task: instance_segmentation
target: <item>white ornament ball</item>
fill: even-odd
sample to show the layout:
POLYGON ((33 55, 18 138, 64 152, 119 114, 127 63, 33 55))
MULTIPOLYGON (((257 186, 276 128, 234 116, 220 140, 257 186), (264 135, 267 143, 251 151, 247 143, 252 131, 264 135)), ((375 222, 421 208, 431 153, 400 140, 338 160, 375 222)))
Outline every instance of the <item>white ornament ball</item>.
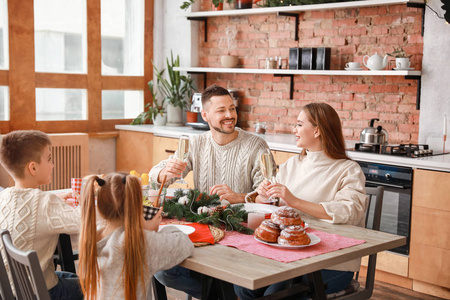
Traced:
POLYGON ((204 206, 200 207, 199 207, 197 211, 198 214, 207 213, 211 212, 210 211, 210 209, 208 207, 204 206))
POLYGON ((183 205, 187 205, 189 201, 189 198, 186 196, 182 196, 184 197, 180 197, 178 200, 178 203, 183 205))

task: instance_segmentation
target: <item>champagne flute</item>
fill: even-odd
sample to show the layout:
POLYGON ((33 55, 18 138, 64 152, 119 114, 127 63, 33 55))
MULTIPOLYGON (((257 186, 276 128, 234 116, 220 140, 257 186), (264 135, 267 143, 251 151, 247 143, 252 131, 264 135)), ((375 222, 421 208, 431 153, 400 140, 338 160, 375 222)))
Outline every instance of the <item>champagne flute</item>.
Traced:
MULTIPOLYGON (((177 153, 177 158, 181 161, 186 162, 187 156, 188 158, 189 146, 189 136, 185 135, 181 135, 179 139, 179 141, 177 153)), ((180 180, 176 181, 176 183, 187 184, 183 177, 183 173, 181 173, 180 180)))
MULTIPOLYGON (((275 180, 276 172, 276 171, 273 164, 274 163, 272 157, 271 153, 269 149, 264 150, 260 155, 260 166, 261 172, 264 178, 270 182, 272 183, 276 183, 276 178, 275 180)), ((275 205, 279 200, 278 198, 270 196, 268 200, 267 201, 268 203, 272 203, 275 205)))

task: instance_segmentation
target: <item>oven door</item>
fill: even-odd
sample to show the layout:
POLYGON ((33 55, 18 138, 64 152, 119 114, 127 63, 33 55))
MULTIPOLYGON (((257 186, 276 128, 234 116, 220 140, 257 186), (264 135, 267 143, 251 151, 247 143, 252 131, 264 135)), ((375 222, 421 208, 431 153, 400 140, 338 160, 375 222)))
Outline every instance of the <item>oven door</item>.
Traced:
MULTIPOLYGON (((406 255, 409 255, 410 233, 411 211, 411 188, 395 188, 388 186, 384 186, 385 190, 384 193, 382 210, 380 227, 380 231, 394 234, 404 236, 408 239, 406 245, 392 249, 390 251, 406 255)), ((374 207, 374 203, 371 204, 368 224, 372 224, 372 219, 374 207)), ((365 186, 376 187, 383 184, 366 184, 365 186)))

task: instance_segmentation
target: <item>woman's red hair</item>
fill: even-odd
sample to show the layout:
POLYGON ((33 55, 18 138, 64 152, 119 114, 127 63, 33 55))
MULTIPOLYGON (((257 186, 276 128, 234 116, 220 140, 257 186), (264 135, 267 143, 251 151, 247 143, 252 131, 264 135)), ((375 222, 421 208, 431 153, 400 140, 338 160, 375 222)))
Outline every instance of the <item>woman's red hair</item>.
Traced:
MULTIPOLYGON (((311 123, 318 128, 320 135, 319 137, 321 141, 324 153, 329 157, 335 159, 350 159, 345 152, 345 142, 340 119, 333 107, 325 103, 311 103, 304 106, 302 109, 311 123)), ((306 149, 302 149, 301 157, 307 155, 306 149)))

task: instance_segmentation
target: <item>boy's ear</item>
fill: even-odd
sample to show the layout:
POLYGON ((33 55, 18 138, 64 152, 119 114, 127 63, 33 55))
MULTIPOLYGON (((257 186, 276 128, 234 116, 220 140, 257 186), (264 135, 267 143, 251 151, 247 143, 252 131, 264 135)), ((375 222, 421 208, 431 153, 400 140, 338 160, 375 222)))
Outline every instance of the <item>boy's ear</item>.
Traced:
POLYGON ((31 175, 35 176, 36 174, 36 163, 34 162, 30 162, 29 164, 28 162, 27 169, 30 173, 31 175))

